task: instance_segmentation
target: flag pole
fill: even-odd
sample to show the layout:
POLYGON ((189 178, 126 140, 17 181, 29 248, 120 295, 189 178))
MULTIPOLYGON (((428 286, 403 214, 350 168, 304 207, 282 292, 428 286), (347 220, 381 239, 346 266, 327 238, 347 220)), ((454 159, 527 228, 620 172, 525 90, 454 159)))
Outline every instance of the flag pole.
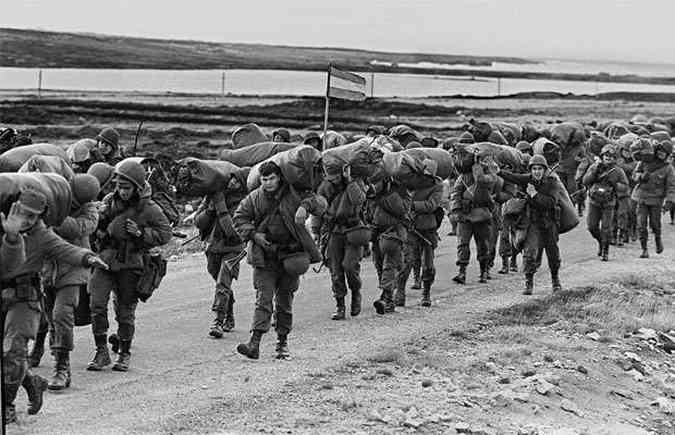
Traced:
POLYGON ((322 150, 325 149, 326 141, 326 137, 328 126, 329 104, 330 92, 331 70, 331 63, 328 64, 326 89, 325 100, 324 123, 322 143, 322 150))

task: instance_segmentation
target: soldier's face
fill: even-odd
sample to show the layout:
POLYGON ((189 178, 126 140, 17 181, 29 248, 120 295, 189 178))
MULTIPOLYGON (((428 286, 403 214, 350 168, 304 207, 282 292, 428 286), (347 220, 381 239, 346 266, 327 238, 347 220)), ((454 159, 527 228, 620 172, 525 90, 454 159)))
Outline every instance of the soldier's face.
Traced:
POLYGON ((40 214, 35 213, 27 208, 23 207, 21 203, 18 203, 17 209, 18 217, 22 220, 22 224, 19 232, 23 232, 28 230, 34 226, 40 218, 40 214))
POLYGON ((531 169, 532 177, 536 180, 538 181, 542 179, 544 175, 545 171, 545 167, 541 165, 533 165, 531 169))
POLYGON ((130 182, 126 180, 120 179, 116 181, 116 186, 115 188, 120 198, 125 201, 129 201, 133 195, 135 191, 135 186, 130 182))
POLYGON ((604 154, 602 157, 603 163, 607 164, 611 164, 614 163, 615 159, 613 155, 609 154, 604 154))
POLYGON ((236 191, 241 190, 242 186, 238 179, 234 176, 232 176, 228 184, 227 189, 232 191, 236 191))
POLYGON ((264 191, 271 193, 275 192, 278 190, 280 183, 280 178, 278 174, 275 173, 264 176, 261 176, 261 184, 264 191))

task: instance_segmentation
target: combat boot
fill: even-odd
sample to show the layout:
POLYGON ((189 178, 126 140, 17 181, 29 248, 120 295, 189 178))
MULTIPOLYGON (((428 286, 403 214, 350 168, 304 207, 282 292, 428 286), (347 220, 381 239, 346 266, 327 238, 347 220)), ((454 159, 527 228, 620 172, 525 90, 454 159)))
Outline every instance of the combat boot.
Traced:
POLYGON ((113 371, 127 372, 129 370, 130 360, 130 354, 131 340, 120 340, 120 351, 117 359, 115 363, 112 368, 113 371))
POLYGON ((396 306, 400 307, 404 307, 405 305, 406 299, 406 295, 404 287, 403 289, 399 288, 396 292, 393 300, 396 306))
POLYGON ((555 270, 557 271, 551 271, 552 289, 553 293, 558 292, 562 290, 562 288, 559 277, 559 271, 555 270))
POLYGON ((5 424, 17 423, 16 412, 14 402, 18 391, 19 385, 17 384, 9 384, 3 382, 2 398, 3 402, 5 424))
POLYGON ((610 243, 606 242, 605 241, 602 251, 602 256, 601 261, 605 261, 604 262, 608 261, 609 257, 608 259, 609 247, 610 243))
POLYGON ((460 266, 458 274, 454 277, 451 279, 455 282, 459 284, 465 284, 466 280, 466 266, 462 265, 463 266, 460 266))
POLYGON ((483 265, 481 265, 480 268, 480 272, 479 283, 487 283, 488 279, 488 271, 487 266, 483 265))
POLYGON ((662 234, 659 233, 655 234, 655 240, 656 252, 657 254, 661 254, 664 250, 664 248, 661 235, 662 234))
POLYGON ((33 368, 38 367, 44 354, 44 349, 45 339, 47 335, 47 331, 43 332, 38 332, 36 336, 32 350, 28 358, 28 363, 29 367, 33 368))
POLYGON ((602 257, 604 250, 604 245, 602 241, 600 240, 598 240, 598 251, 597 255, 598 257, 602 257))
POLYGON ((517 257, 516 255, 512 255, 511 258, 510 264, 510 268, 512 272, 518 272, 517 257))
POLYGON ((218 339, 223 337, 224 333, 223 326, 223 320, 220 319, 220 313, 217 318, 214 319, 211 325, 209 332, 209 336, 213 337, 218 339))
POLYGON ((237 352, 251 359, 259 359, 259 349, 261 338, 263 333, 261 331, 253 330, 249 342, 240 344, 236 348, 237 352))
POLYGON ((278 334, 276 348, 276 359, 280 359, 284 360, 290 358, 290 353, 288 347, 287 334, 278 334))
POLYGON ((362 299, 360 290, 352 290, 351 299, 351 309, 350 313, 352 317, 358 316, 360 314, 361 310, 361 301, 362 299))
POLYGON ((509 272, 509 256, 502 256, 502 268, 497 272, 500 274, 508 274, 509 272))
POLYGON ((645 239, 641 239, 640 242, 641 247, 642 251, 640 255, 640 258, 649 258, 649 255, 647 245, 647 240, 645 239))
POLYGON ((96 353, 94 357, 87 367, 87 370, 92 371, 101 371, 105 367, 112 363, 108 350, 107 345, 106 334, 103 334, 94 336, 96 345, 96 353))
POLYGON ((332 316, 331 317, 332 320, 345 320, 346 318, 345 300, 344 297, 339 297, 341 298, 336 298, 336 309, 332 316))
POLYGON ((526 274, 525 290, 523 292, 524 295, 532 295, 533 291, 533 274, 526 274))
POLYGON ((108 338, 108 342, 111 346, 111 350, 114 354, 119 352, 119 338, 117 334, 118 333, 112 333, 108 338))
POLYGON ((226 317, 223 323, 223 329, 225 332, 229 332, 233 330, 235 327, 235 321, 233 311, 233 303, 231 300, 227 312, 226 317))
POLYGON ((377 300, 373 302, 373 305, 377 313, 381 315, 385 314, 385 304, 386 306, 385 299, 385 293, 383 289, 380 296, 377 300))
POLYGON ((43 402, 43 393, 47 390, 48 384, 47 380, 38 375, 27 373, 22 384, 27 394, 29 403, 28 404, 28 415, 36 415, 41 409, 43 402))
POLYGON ((423 290, 422 298, 420 304, 421 306, 426 307, 430 307, 431 305, 430 290, 431 292, 431 282, 424 282, 423 285, 424 285, 423 290))
POLYGON ((619 247, 623 247, 624 245, 624 234, 622 230, 618 230, 617 233, 617 237, 616 246, 619 247))
POLYGON ((422 288, 422 286, 421 275, 417 269, 418 268, 414 268, 414 281, 411 287, 411 289, 415 289, 417 290, 422 288))
POLYGON ((389 290, 384 292, 383 291, 384 313, 391 313, 395 312, 395 305, 393 295, 393 291, 389 290))
POLYGON ((55 366, 53 375, 48 384, 48 389, 52 391, 58 391, 69 387, 71 382, 71 377, 69 359, 69 352, 60 350, 55 353, 55 366))

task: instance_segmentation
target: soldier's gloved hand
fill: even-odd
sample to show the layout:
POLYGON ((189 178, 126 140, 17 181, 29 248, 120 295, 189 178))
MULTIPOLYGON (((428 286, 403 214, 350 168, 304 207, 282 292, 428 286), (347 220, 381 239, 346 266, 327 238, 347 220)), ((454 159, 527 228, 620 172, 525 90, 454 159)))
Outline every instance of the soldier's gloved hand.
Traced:
POLYGON ((24 220, 18 210, 18 206, 17 202, 14 202, 11 207, 8 215, 6 216, 2 213, 0 213, 0 222, 8 242, 13 243, 17 241, 19 236, 19 233, 25 224, 24 220))
POLYGON ((307 219, 308 215, 307 211, 303 206, 299 206, 297 210, 295 216, 295 223, 298 225, 304 225, 307 219))
POLYGON ((529 196, 532 197, 536 195, 537 193, 537 191, 534 185, 528 183, 526 191, 529 196))
POLYGON ((127 233, 135 237, 139 237, 143 234, 142 233, 137 223, 131 219, 127 219, 125 223, 125 229, 127 233))
POLYGON ((86 258, 85 262, 87 266, 104 270, 109 270, 109 268, 108 264, 104 262, 101 258, 95 255, 88 255, 86 258))
POLYGON ((263 233, 255 233, 253 237, 253 242, 265 249, 269 249, 271 247, 271 243, 267 240, 265 234, 263 233))

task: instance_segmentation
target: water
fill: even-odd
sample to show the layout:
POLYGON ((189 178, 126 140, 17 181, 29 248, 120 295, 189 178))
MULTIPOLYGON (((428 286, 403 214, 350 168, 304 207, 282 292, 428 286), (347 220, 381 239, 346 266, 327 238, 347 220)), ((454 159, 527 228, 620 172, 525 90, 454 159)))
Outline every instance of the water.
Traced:
MULTIPOLYGON (((457 95, 491 96, 533 91, 549 91, 579 94, 592 94, 621 91, 667 93, 675 92, 675 86, 613 83, 512 79, 479 78, 474 80, 464 77, 430 76, 426 75, 377 73, 374 77, 373 95, 377 97, 413 97, 457 95)), ((161 93, 166 92, 220 94, 222 89, 222 70, 120 70, 98 69, 47 69, 42 70, 42 89, 97 91, 135 91, 161 93)), ((326 74, 321 72, 262 70, 228 70, 225 74, 225 92, 240 95, 325 95, 326 74)), ((548 72, 634 74, 649 76, 675 76, 675 65, 671 65, 610 62, 594 62, 543 60, 541 64, 529 65, 505 64, 499 63, 492 66, 472 69, 548 72)), ((0 68, 0 89, 37 89, 38 69, 22 68, 0 68)), ((371 90, 371 75, 365 72, 367 95, 371 90)), ((421 65, 426 66, 455 68, 462 67, 456 65, 421 65)))

